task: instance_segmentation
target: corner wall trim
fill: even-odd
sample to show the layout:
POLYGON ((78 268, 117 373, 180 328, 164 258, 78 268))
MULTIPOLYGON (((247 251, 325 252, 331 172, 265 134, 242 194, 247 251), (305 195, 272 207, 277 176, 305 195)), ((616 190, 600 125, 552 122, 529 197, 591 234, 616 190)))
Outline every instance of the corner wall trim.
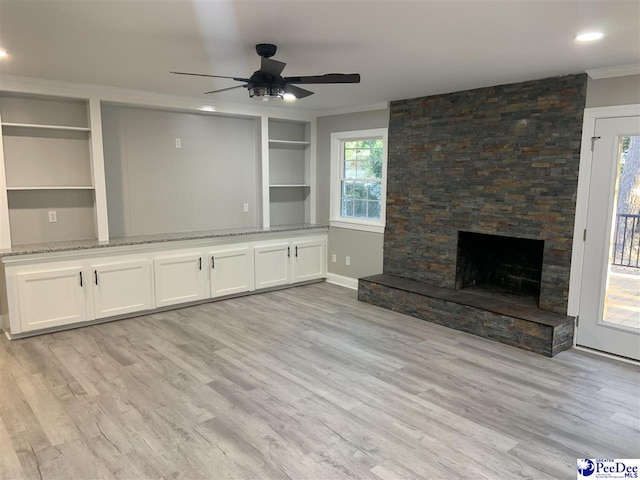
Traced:
POLYGON ((358 279, 356 278, 349 277, 332 273, 327 273, 326 281, 329 283, 345 287, 354 290, 358 290, 358 279))
POLYGON ((628 64, 618 66, 598 68, 586 70, 586 72, 589 76, 591 78, 595 80, 600 79, 611 78, 630 75, 636 75, 640 74, 640 64, 628 64))

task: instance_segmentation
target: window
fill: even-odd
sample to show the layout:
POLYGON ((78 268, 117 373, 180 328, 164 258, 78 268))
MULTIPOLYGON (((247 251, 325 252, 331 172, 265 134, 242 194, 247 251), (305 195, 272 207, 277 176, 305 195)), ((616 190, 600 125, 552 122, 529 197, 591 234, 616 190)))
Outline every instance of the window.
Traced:
POLYGON ((385 224, 385 216, 387 141, 387 129, 377 129, 348 132, 337 132, 332 134, 331 195, 331 226, 378 232, 383 233, 385 224))

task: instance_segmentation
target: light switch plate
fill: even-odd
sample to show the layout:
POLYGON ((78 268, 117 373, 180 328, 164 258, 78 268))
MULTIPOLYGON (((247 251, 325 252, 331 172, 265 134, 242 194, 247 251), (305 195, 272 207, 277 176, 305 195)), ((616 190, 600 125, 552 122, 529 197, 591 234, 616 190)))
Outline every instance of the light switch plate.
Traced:
POLYGON ((57 213, 54 209, 53 211, 48 211, 48 216, 50 224, 51 223, 56 223, 57 221, 57 213))

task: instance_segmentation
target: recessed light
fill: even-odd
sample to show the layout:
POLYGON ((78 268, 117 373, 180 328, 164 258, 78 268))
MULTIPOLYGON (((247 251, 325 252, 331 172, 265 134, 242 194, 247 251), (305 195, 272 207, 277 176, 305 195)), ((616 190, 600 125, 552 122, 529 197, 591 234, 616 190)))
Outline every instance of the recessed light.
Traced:
POLYGON ((579 34, 575 37, 576 40, 582 42, 593 41, 601 39, 604 35, 602 32, 594 31, 590 32, 587 32, 579 34))
POLYGON ((285 101, 292 102, 296 100, 297 99, 294 94, 289 93, 285 93, 283 97, 284 102, 285 101))
POLYGON ((6 50, 0 49, 0 58, 3 58, 8 56, 8 52, 6 50))

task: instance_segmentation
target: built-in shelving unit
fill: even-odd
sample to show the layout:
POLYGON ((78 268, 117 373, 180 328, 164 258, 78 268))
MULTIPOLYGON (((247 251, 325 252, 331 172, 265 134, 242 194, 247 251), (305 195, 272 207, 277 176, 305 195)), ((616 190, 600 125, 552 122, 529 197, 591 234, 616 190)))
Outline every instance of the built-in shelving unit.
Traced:
MULTIPOLYGON (((148 105, 152 108, 199 113, 200 104, 187 99, 166 99, 148 97, 141 92, 114 93, 89 86, 3 78, 3 89, 0 93, 0 249, 8 249, 19 245, 88 239, 109 240, 109 235, 101 105, 112 103, 124 105, 148 105)), ((251 151, 260 157, 261 167, 253 173, 257 181, 254 192, 263 196, 253 204, 249 200, 249 212, 262 213, 262 226, 285 224, 315 223, 316 200, 315 157, 315 119, 310 115, 277 106, 273 109, 261 105, 257 108, 224 107, 218 113, 223 116, 250 118, 256 121, 250 133, 245 132, 246 138, 257 149, 251 151)), ((116 191, 110 206, 116 211, 122 192, 116 191)), ((187 147, 176 154, 191 155, 187 147)), ((238 154, 230 150, 228 157, 238 154)))
POLYGON ((4 249, 12 245, 98 238, 97 224, 95 168, 93 151, 95 147, 91 134, 91 118, 88 99, 67 98, 4 93, 0 93, 0 125, 2 132, 0 143, 0 186, 3 190, 0 205, 0 243, 4 249))
POLYGON ((313 188, 311 160, 311 122, 301 122, 269 118, 268 123, 268 152, 269 220, 271 224, 285 224, 308 223, 312 222, 311 199, 314 195, 313 188))

